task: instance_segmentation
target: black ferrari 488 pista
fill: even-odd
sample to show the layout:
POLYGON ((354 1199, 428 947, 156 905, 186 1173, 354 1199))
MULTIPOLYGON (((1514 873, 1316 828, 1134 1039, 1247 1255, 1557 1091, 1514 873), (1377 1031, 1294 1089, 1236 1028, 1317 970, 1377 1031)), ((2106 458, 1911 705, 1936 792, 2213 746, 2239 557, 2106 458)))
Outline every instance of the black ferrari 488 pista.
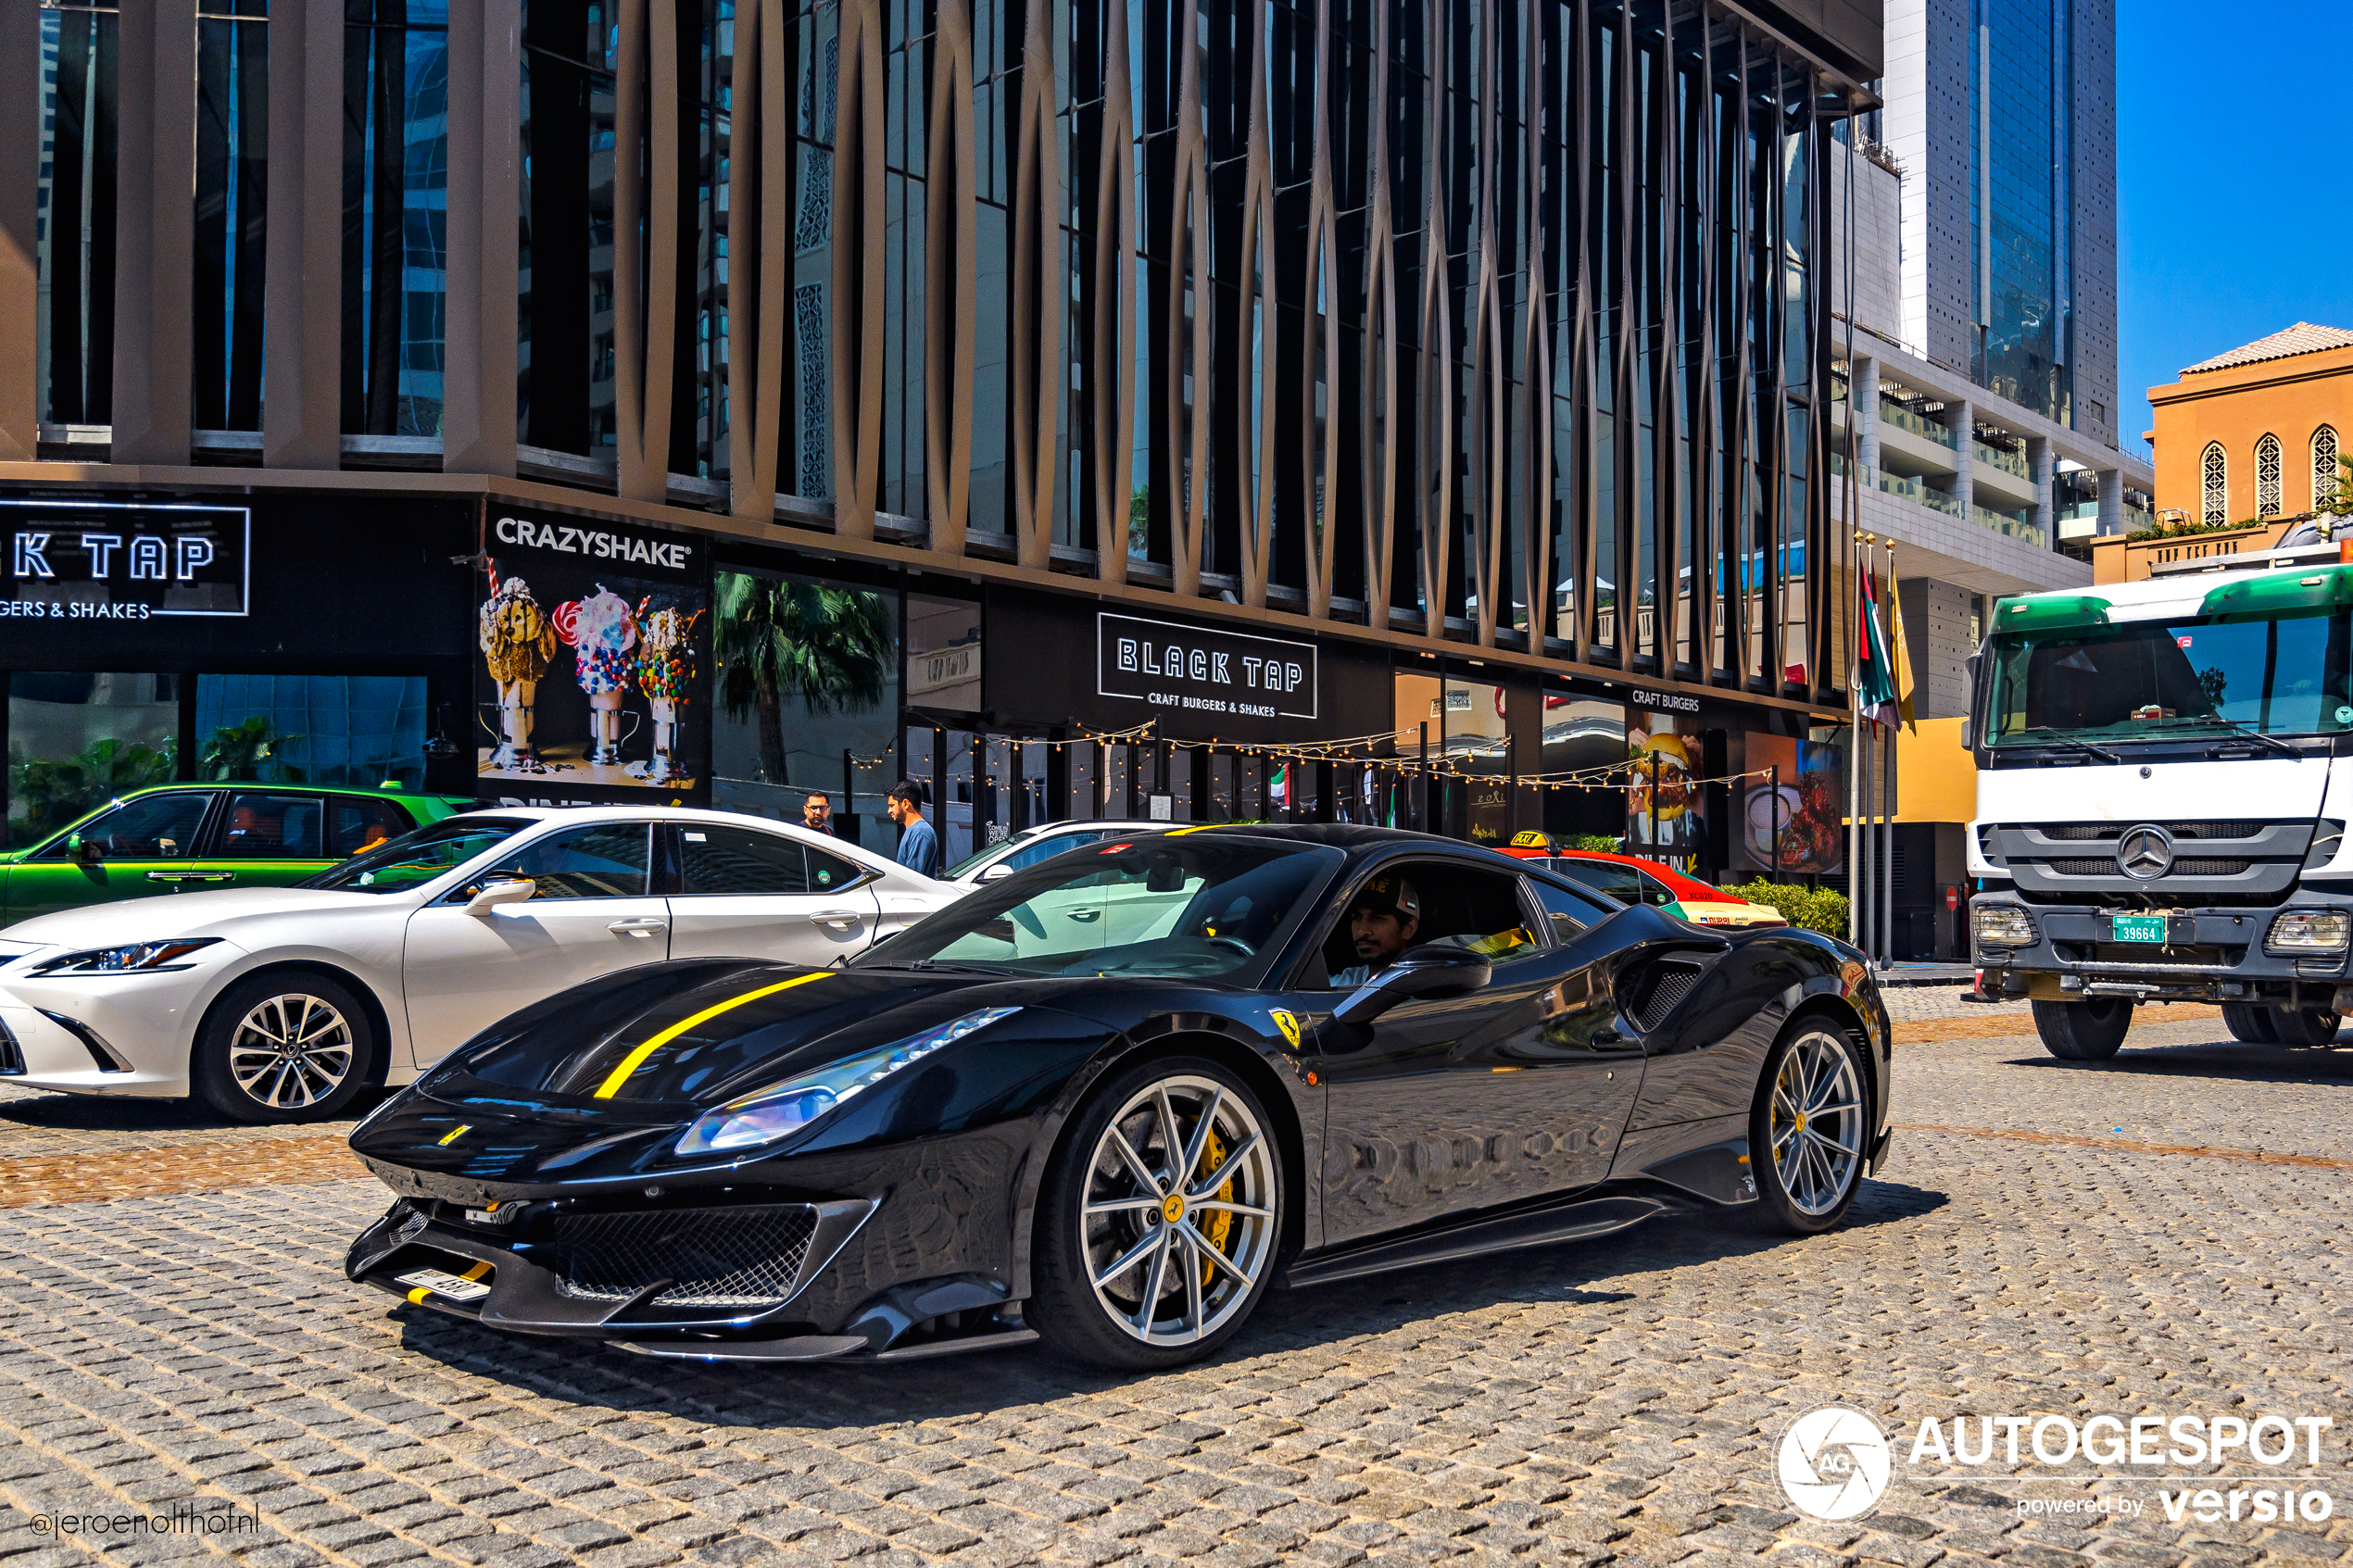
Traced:
POLYGON ((349 1249, 347 1273, 424 1306, 502 1329, 608 1341, 650 1355, 736 1360, 898 1359, 1036 1339, 1094 1364, 1147 1370, 1203 1356, 1237 1332, 1269 1289, 1600 1235, 1667 1212, 1738 1209, 1796 1234, 1836 1224, 1888 1142, 1888 1022, 1862 957, 1835 940, 1788 927, 1722 934, 1609 901, 1536 867, 1461 843, 1362 826, 1187 829, 1093 844, 993 882, 842 968, 812 971, 747 960, 676 960, 618 973, 531 1007, 471 1040, 365 1120, 351 1143, 399 1198, 349 1249))

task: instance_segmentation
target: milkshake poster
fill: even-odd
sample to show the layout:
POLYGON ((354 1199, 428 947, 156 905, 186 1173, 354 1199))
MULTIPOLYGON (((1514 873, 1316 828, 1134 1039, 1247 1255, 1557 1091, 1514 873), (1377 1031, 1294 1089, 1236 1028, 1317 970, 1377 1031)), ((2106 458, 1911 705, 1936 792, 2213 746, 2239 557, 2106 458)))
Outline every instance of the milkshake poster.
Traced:
POLYGON ((710 749, 710 561, 703 539, 615 523, 495 508, 485 521, 476 629, 476 756, 481 795, 523 800, 681 799, 697 804, 707 795, 710 749))

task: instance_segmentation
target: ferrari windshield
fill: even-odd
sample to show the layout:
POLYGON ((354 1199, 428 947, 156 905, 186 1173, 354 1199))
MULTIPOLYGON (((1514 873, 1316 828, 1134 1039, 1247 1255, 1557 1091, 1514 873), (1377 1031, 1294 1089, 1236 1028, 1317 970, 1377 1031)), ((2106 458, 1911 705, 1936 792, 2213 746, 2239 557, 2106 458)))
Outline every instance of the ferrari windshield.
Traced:
POLYGON ((1013 874, 925 919, 854 962, 852 967, 967 966, 1028 975, 1129 975, 1140 977, 1214 978, 1240 970, 1284 935, 1342 859, 1329 847, 1242 834, 1181 834, 1111 839, 1013 874))
POLYGON ((2348 697, 2348 617, 2341 608, 2262 618, 2184 618, 1998 636, 1989 651, 1994 666, 1986 739, 1991 746, 2029 746, 2060 740, 2114 741, 2219 735, 2244 730, 2274 735, 2333 734, 2353 728, 2353 697, 2348 697))
POLYGON ((379 894, 403 891, 427 882, 503 844, 531 824, 522 819, 467 815, 454 817, 395 838, 369 851, 351 858, 301 884, 305 887, 379 894))

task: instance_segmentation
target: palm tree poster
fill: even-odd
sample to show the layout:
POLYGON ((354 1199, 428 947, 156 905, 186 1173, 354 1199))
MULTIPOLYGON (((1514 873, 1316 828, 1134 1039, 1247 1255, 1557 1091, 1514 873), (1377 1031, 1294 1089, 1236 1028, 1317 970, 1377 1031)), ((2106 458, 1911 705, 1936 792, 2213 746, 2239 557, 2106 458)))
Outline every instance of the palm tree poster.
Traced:
POLYGON ((703 543, 682 534, 531 515, 497 517, 486 529, 476 623, 476 757, 484 792, 527 799, 645 799, 648 791, 698 804, 708 791, 711 612, 708 556, 703 543), (543 789, 496 789, 489 781, 516 781, 543 789))
MULTIPOLYGON (((752 755, 760 784, 781 787, 796 783, 838 789, 843 749, 866 758, 889 750, 896 724, 899 653, 897 596, 867 589, 790 577, 722 571, 715 580, 713 639, 716 707, 729 721, 752 724, 752 755)), ((858 787, 879 795, 890 780, 869 781, 858 787)), ((856 809, 845 800, 836 810, 856 809)))

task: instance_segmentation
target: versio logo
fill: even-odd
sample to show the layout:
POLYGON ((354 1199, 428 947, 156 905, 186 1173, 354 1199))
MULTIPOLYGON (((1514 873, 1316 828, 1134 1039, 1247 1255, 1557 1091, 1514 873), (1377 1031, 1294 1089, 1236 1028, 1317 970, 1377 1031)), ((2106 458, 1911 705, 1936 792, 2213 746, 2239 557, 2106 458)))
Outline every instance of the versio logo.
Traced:
POLYGON ((1839 1522, 1859 1517, 1874 1508, 1886 1489, 1892 1468, 1892 1455, 1884 1434, 1875 1418, 1850 1407, 1828 1404, 1804 1412, 1784 1433, 1778 1451, 1778 1475, 1784 1493, 1798 1512, 1821 1522, 1839 1522))

